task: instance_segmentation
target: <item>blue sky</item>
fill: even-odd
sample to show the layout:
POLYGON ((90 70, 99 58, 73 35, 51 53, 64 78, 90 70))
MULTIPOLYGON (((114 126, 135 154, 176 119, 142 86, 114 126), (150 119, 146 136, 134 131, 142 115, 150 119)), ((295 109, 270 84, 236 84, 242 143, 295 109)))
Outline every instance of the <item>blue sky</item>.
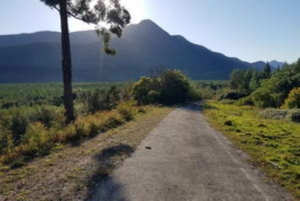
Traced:
MULTIPOLYGON (((293 62, 300 58, 300 0, 122 0, 133 16, 132 23, 137 23, 144 19, 151 19, 168 32, 173 35, 182 35, 189 40, 194 43, 202 45, 214 51, 220 52, 228 56, 237 57, 243 60, 250 62, 261 60, 266 61, 275 59, 281 61, 293 62)), ((29 33, 44 30, 52 30, 59 31, 60 27, 58 13, 45 6, 38 0, 8 0, 1 2, 0 13, 0 35, 22 33, 29 33)), ((70 20, 70 31, 84 30, 94 28, 85 25, 75 20, 70 20)))

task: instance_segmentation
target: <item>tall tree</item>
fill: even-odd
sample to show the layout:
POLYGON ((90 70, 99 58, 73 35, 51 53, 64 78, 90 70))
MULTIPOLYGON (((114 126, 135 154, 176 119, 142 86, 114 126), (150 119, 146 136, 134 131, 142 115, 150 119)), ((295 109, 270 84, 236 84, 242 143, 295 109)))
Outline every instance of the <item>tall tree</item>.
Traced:
POLYGON ((109 43, 111 37, 111 33, 121 37, 122 33, 122 29, 129 23, 131 18, 129 12, 120 4, 120 0, 48 0, 40 0, 44 3, 51 8, 58 10, 60 16, 61 32, 62 63, 62 67, 64 88, 64 105, 65 109, 66 123, 70 123, 75 119, 73 105, 72 78, 72 73, 71 52, 69 35, 68 22, 68 17, 72 17, 82 21, 86 23, 96 25, 96 33, 102 38, 104 51, 108 54, 114 55, 116 52, 114 49, 110 48, 109 43), (100 26, 99 23, 101 22, 105 23, 109 29, 100 26))
POLYGON ((265 78, 266 79, 271 77, 271 67, 269 63, 270 62, 267 62, 263 70, 263 78, 265 78))

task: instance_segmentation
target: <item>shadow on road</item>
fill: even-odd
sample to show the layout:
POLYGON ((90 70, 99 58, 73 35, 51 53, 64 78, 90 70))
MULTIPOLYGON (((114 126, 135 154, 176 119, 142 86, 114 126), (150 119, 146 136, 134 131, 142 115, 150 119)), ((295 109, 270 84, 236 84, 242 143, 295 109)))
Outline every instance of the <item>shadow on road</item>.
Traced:
POLYGON ((95 155, 95 157, 99 163, 93 175, 88 182, 88 196, 84 201, 101 200, 115 200, 126 201, 123 197, 121 189, 122 189, 121 185, 114 182, 109 176, 112 172, 117 166, 117 165, 114 159, 117 157, 129 156, 135 151, 131 146, 124 144, 118 144, 120 145, 110 147, 103 150, 98 154, 95 155))

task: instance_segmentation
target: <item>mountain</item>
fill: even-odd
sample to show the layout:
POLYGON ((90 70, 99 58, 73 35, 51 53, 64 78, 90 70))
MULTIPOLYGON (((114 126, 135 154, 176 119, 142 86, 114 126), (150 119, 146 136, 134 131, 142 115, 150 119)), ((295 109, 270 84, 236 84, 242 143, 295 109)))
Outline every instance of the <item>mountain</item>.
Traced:
MULTIPOLYGON (((269 62, 269 63, 273 71, 274 70, 277 68, 280 68, 287 64, 286 62, 281 62, 274 60, 272 61, 269 62)), ((259 70, 263 70, 266 65, 266 62, 262 61, 259 61, 252 63, 253 67, 259 70)))
MULTIPOLYGON (((231 71, 236 68, 244 69, 252 67, 251 64, 240 60, 236 58, 231 58, 219 53, 210 50, 202 46, 191 43, 182 36, 172 36, 150 20, 145 20, 138 24, 129 26, 125 28, 121 39, 113 38, 110 45, 118 51, 115 56, 105 55, 101 49, 101 41, 93 31, 74 32, 70 34, 72 49, 73 75, 75 81, 119 81, 137 79, 143 75, 149 76, 150 72, 162 66, 169 68, 179 69, 186 73, 193 79, 228 79, 231 71)), ((0 82, 37 82, 62 81, 61 64, 60 33, 47 31, 30 34, 6 35, 0 37, 0 82)))
POLYGON ((281 62, 274 60, 269 62, 272 67, 276 68, 280 68, 284 66, 285 65, 287 65, 287 62, 281 62))

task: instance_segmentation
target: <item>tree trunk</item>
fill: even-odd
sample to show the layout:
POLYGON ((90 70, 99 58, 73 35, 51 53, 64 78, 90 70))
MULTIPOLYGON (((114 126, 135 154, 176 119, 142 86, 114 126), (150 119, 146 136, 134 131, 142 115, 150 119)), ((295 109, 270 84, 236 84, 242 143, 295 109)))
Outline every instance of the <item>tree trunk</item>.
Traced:
POLYGON ((60 9, 61 31, 61 35, 62 57, 62 70, 63 74, 64 94, 63 98, 64 102, 65 112, 66 122, 67 124, 71 122, 75 119, 74 115, 73 104, 72 83, 72 73, 71 54, 70 43, 68 25, 67 3, 67 0, 61 0, 59 4, 60 5, 60 9))

